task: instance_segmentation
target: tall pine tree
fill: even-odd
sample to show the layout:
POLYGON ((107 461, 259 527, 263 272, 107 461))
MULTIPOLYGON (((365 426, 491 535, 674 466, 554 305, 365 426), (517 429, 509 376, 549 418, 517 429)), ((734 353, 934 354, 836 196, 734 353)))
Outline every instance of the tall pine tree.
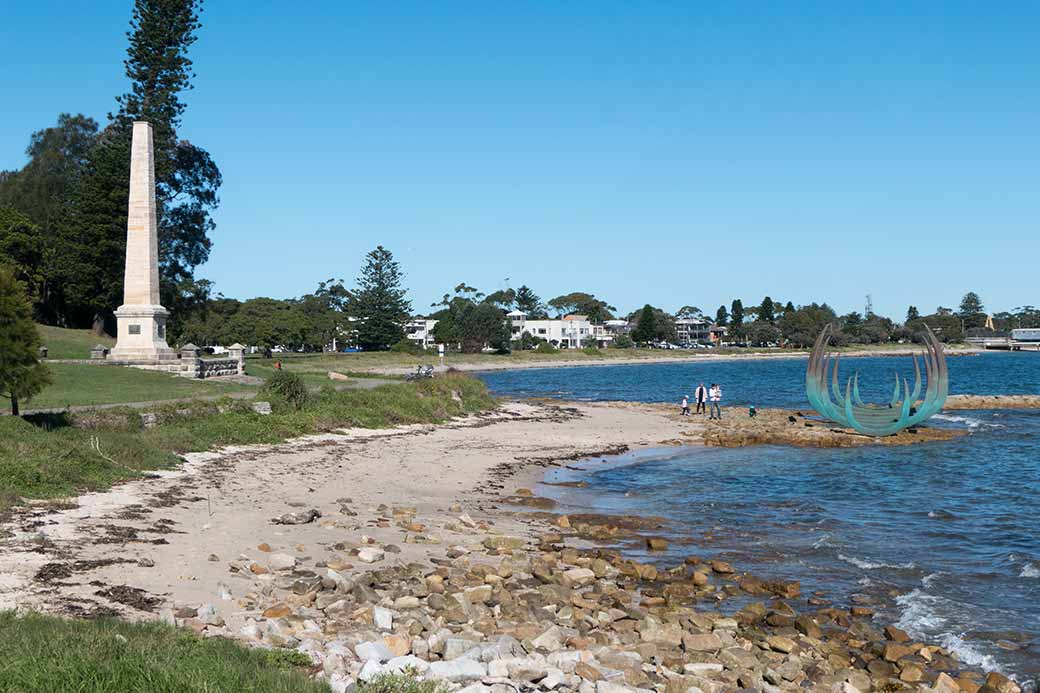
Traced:
POLYGON ((656 340, 658 329, 655 311, 651 305, 646 304, 640 312, 637 324, 631 333, 631 338, 637 343, 648 343, 656 340))
POLYGON ((352 296, 349 312, 358 319, 358 343, 364 350, 385 350, 405 337, 403 327, 409 316, 411 305, 405 298, 406 291, 403 287, 403 275, 391 252, 379 245, 366 256, 366 262, 357 281, 358 288, 352 296))
POLYGON ((743 336, 744 308, 741 299, 733 299, 730 311, 730 319, 731 327, 730 334, 735 337, 739 337, 743 336))

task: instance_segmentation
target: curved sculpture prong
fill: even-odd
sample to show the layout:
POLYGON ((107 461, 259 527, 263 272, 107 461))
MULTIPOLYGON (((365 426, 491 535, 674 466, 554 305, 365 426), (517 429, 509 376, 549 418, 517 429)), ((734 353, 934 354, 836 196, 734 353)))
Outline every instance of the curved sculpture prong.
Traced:
POLYGON ((912 391, 906 378, 900 378, 897 372, 892 398, 888 405, 865 404, 860 396, 858 372, 846 381, 844 392, 839 385, 838 370, 839 355, 826 353, 833 327, 829 323, 820 333, 811 352, 806 374, 806 392, 810 403, 816 411, 829 420, 870 436, 886 436, 918 424, 942 410, 949 391, 948 372, 942 345, 929 327, 925 326, 924 342, 925 348, 924 362, 927 381, 923 399, 919 400, 922 389, 921 367, 916 355, 913 356, 915 376, 912 391))

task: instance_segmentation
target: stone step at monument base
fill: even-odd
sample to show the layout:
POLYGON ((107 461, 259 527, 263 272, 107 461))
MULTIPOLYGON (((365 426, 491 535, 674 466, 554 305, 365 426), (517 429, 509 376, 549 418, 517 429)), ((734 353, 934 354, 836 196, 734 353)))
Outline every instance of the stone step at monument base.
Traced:
POLYGON ((105 365, 129 367, 144 370, 169 373, 183 377, 195 379, 204 379, 216 377, 242 375, 244 370, 240 361, 235 358, 213 359, 182 359, 177 357, 172 361, 136 360, 109 359, 103 362, 105 365))

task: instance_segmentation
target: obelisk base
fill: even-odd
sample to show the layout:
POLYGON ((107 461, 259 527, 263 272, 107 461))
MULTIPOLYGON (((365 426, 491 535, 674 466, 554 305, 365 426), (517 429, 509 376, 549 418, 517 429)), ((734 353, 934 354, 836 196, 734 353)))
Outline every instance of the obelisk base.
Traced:
POLYGON ((117 320, 117 343, 107 357, 111 360, 124 362, 147 363, 160 363, 178 360, 178 354, 166 344, 165 325, 169 312, 160 305, 122 305, 115 312, 117 320))

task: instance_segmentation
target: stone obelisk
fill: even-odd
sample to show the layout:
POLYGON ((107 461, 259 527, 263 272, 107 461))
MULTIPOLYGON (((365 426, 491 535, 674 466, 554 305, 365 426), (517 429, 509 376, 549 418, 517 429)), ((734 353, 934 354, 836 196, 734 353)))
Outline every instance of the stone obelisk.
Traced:
POLYGON ((114 360, 142 363, 155 363, 176 360, 177 354, 166 343, 165 327, 168 311, 160 304, 158 262, 158 249, 153 140, 151 123, 134 121, 132 135, 126 253, 123 304, 116 310, 117 324, 117 341, 108 358, 114 360))

